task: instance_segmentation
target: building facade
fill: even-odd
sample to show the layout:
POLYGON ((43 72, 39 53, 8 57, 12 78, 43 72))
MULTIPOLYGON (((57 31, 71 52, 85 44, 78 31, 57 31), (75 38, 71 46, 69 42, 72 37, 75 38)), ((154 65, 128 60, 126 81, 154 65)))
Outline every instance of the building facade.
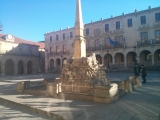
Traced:
POLYGON ((6 34, 0 34, 0 75, 15 75, 30 74, 37 73, 41 71, 44 71, 45 66, 44 57, 44 43, 41 43, 24 40, 14 36, 10 34, 4 35, 6 34))
MULTIPOLYGON (((126 14, 122 13, 122 15, 115 17, 111 16, 111 18, 106 19, 102 19, 96 22, 92 22, 84 25, 84 33, 86 41, 86 47, 87 55, 89 55, 93 52, 96 53, 96 58, 99 64, 103 64, 111 69, 129 68, 134 66, 135 63, 143 64, 147 67, 160 67, 160 7, 152 8, 149 5, 148 9, 141 11, 136 10, 132 13, 126 14)), ((74 28, 67 28, 67 29, 51 32, 45 34, 45 71, 60 70, 63 66, 62 64, 64 59, 72 57, 73 53, 73 47, 74 49, 73 42, 75 33, 74 32, 74 28)))

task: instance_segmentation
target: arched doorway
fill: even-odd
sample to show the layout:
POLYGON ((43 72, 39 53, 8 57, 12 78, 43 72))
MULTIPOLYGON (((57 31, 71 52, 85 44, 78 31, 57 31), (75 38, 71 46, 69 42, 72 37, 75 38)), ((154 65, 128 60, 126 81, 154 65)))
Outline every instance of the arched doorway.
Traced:
POLYGON ((129 52, 127 55, 127 67, 134 67, 134 66, 137 61, 136 60, 137 54, 134 52, 129 52))
POLYGON ((60 70, 61 68, 61 62, 59 58, 56 59, 57 70, 60 70))
POLYGON ((28 61, 27 66, 27 74, 32 74, 32 61, 28 61))
POLYGON ((148 67, 152 66, 152 56, 150 51, 146 50, 145 50, 141 52, 140 55, 140 63, 147 67, 148 67))
POLYGON ((21 59, 18 63, 18 75, 22 75, 24 72, 23 63, 21 59))
POLYGON ((105 54, 104 59, 104 66, 105 66, 109 68, 112 64, 112 58, 111 54, 105 54))
POLYGON ((102 57, 100 55, 96 55, 96 59, 98 62, 98 64, 102 64, 102 57))
POLYGON ((154 60, 155 66, 160 66, 160 49, 159 49, 155 51, 154 56, 154 60))
POLYGON ((8 59, 5 63, 5 74, 8 75, 13 75, 14 71, 14 65, 12 60, 10 59, 8 59))
POLYGON ((117 53, 115 56, 115 67, 118 68, 123 68, 124 66, 124 55, 121 53, 117 53))

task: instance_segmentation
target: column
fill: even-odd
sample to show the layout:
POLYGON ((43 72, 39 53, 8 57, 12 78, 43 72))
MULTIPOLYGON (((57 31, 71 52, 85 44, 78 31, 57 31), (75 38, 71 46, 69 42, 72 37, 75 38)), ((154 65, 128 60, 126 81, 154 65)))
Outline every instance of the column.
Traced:
POLYGON ((25 62, 24 67, 24 74, 27 74, 27 64, 25 62))
POLYGON ((2 63, 1 66, 1 75, 5 75, 5 64, 2 63))
POLYGON ((127 57, 124 57, 124 66, 127 67, 127 57))
POLYGON ((48 73, 48 59, 49 58, 45 57, 45 72, 48 73))
POLYGON ((140 56, 137 56, 137 60, 136 58, 137 62, 138 63, 140 64, 140 56))
POLYGON ((113 65, 115 68, 115 56, 113 56, 113 65))
POLYGON ((154 66, 154 54, 152 54, 152 66, 154 66))
POLYGON ((14 63, 14 75, 17 75, 18 73, 18 64, 16 63, 14 63))
POLYGON ((104 57, 102 57, 102 63, 104 66, 104 57))

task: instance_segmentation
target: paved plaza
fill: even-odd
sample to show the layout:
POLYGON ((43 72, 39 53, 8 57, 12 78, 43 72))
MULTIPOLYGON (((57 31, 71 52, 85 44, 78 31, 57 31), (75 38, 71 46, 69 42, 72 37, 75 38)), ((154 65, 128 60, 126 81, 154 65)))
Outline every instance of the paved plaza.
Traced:
MULTIPOLYGON (((110 104, 103 104, 91 102, 75 100, 66 100, 60 99, 50 98, 43 96, 37 96, 20 94, 16 92, 16 84, 18 81, 33 80, 43 80, 43 78, 55 77, 59 77, 59 74, 37 74, 33 75, 15 76, 0 76, 0 107, 1 111, 0 118, 7 120, 12 118, 22 120, 27 117, 33 120, 37 118, 39 120, 48 118, 45 117, 50 116, 52 119, 57 120, 65 119, 68 120, 160 120, 159 116, 160 112, 160 71, 149 71, 147 75, 147 83, 132 92, 127 94, 118 100, 110 104), (14 112, 18 115, 12 114, 6 114, 14 112), (32 113, 28 113, 29 110, 32 113), (23 115, 20 118, 19 115, 23 115), (41 115, 45 116, 44 118, 41 115)), ((107 73, 107 77, 111 80, 121 80, 125 79, 129 76, 135 75, 131 72, 111 72, 107 73)))

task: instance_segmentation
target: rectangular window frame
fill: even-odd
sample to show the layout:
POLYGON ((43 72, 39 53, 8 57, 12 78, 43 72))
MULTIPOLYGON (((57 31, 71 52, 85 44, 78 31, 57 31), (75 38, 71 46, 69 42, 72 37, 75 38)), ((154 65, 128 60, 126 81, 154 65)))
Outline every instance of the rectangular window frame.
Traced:
POLYGON ((160 22, 160 11, 159 13, 155 13, 155 22, 160 22))
POLYGON ((132 27, 132 18, 128 19, 127 18, 128 27, 132 27))
POLYGON ((146 16, 141 16, 141 25, 147 24, 146 23, 146 16))
POLYGON ((60 51, 60 46, 56 46, 56 53, 59 53, 60 51))
POLYGON ((109 24, 105 24, 105 32, 109 32, 109 24))
POLYGON ((65 40, 65 33, 63 33, 63 40, 65 40))
POLYGON ((50 42, 52 42, 52 36, 50 36, 50 42))
POLYGON ((89 34, 89 28, 86 28, 86 36, 90 35, 89 34))
POLYGON ((160 40, 160 30, 155 30, 155 38, 157 41, 160 40))
POLYGON ((70 32, 70 38, 73 38, 73 32, 70 32))
POLYGON ((117 21, 116 24, 116 30, 120 30, 120 21, 117 21))
POLYGON ((148 39, 148 32, 142 32, 140 33, 141 39, 141 41, 147 41, 148 39))
POLYGON ((56 40, 59 40, 59 36, 57 34, 56 36, 56 40))

